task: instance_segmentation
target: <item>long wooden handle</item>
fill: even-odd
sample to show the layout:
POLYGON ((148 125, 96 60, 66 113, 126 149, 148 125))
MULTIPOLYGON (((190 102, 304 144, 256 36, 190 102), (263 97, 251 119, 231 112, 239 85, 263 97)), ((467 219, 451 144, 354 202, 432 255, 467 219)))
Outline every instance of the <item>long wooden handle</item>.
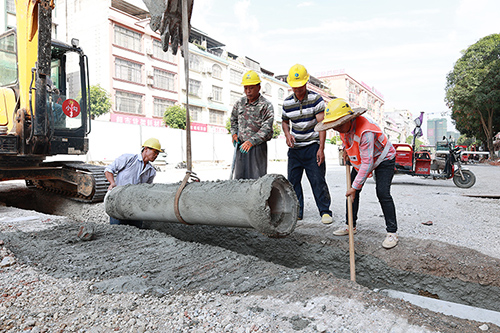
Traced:
MULTIPOLYGON (((351 281, 356 281, 355 270, 355 261, 354 238, 353 217, 352 200, 350 196, 347 198, 348 208, 348 221, 349 243, 350 265, 350 277, 351 281)), ((351 178, 350 167, 346 162, 346 175, 347 189, 349 190, 351 187, 351 178)))

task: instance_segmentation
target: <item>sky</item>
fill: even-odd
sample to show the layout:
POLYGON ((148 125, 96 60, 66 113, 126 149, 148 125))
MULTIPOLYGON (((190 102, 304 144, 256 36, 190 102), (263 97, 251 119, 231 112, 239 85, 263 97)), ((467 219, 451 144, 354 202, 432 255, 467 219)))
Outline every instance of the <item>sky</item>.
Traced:
POLYGON ((237 55, 246 56, 260 63, 261 67, 278 75, 287 74, 290 67, 297 63, 303 64, 314 77, 329 71, 342 70, 359 82, 363 82, 374 88, 383 95, 386 111, 393 108, 410 110, 415 116, 424 110, 427 120, 451 113, 444 101, 447 75, 467 48, 485 36, 500 32, 500 0, 432 0, 404 1, 400 0, 356 1, 313 0, 309 1, 293 0, 194 0, 194 5, 191 24, 214 39, 226 45, 226 50, 237 55))

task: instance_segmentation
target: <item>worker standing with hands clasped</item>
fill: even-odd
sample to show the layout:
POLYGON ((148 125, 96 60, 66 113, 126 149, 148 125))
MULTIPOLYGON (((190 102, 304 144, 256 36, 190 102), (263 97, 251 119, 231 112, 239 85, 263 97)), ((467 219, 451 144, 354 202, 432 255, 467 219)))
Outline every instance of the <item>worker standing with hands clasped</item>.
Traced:
POLYGON ((288 156, 288 179, 293 186, 299 201, 299 220, 303 218, 304 206, 304 200, 301 182, 304 169, 311 185, 316 204, 323 224, 332 224, 332 213, 330 209, 331 200, 327 184, 325 179, 326 169, 324 150, 326 137, 326 131, 316 132, 314 129, 315 125, 323 120, 325 104, 320 95, 307 89, 306 85, 310 77, 304 65, 296 64, 290 68, 287 80, 288 84, 292 87, 293 93, 283 101, 282 124, 283 131, 286 138, 286 142, 289 147, 288 156))
MULTIPOLYGON (((348 158, 353 167, 351 174, 352 187, 344 194, 352 199, 353 221, 354 233, 359 207, 359 196, 363 186, 370 174, 374 172, 376 179, 376 194, 384 215, 386 226, 387 235, 381 246, 388 249, 396 246, 398 242, 396 214, 394 202, 390 192, 392 179, 394 175, 396 150, 377 124, 367 117, 361 115, 368 110, 364 108, 357 108, 353 110, 345 100, 337 98, 330 101, 325 112, 325 117, 322 123, 316 125, 315 129, 320 131, 332 128, 340 133, 340 137, 343 143, 344 153, 348 158)), ((343 227, 333 232, 336 236, 348 235, 348 229, 343 227)))
MULTIPOLYGON (((108 190, 111 190, 115 187, 130 184, 152 183, 156 175, 156 171, 151 162, 155 161, 158 155, 161 151, 161 145, 158 139, 154 138, 150 138, 143 143, 141 153, 139 154, 124 154, 120 156, 105 168, 105 175, 110 184, 108 190)), ((110 217, 110 224, 122 224, 131 225, 142 228, 142 221, 130 220, 120 220, 110 217)))
POLYGON ((271 103, 260 94, 261 82, 259 75, 255 71, 250 70, 242 77, 242 84, 244 87, 245 96, 238 100, 234 106, 230 117, 232 140, 233 144, 236 148, 236 154, 234 170, 234 179, 257 179, 267 173, 267 142, 272 138, 273 134, 274 111, 271 103))

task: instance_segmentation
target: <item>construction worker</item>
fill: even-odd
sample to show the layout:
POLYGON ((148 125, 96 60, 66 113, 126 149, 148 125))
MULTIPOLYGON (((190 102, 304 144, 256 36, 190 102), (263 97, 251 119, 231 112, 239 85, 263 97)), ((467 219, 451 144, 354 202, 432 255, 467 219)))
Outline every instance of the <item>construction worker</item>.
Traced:
MULTIPOLYGON (((384 215, 387 234, 382 246, 388 249, 395 247, 398 243, 396 213, 393 199, 390 192, 391 184, 394 175, 396 151, 394 147, 383 132, 380 127, 367 117, 361 116, 368 109, 356 107, 353 111, 345 100, 338 98, 330 101, 327 106, 323 122, 316 125, 315 130, 322 131, 332 128, 340 133, 340 137, 342 141, 344 150, 344 156, 353 167, 351 173, 351 187, 346 192, 345 196, 352 198, 353 221, 354 233, 356 229, 356 223, 359 206, 359 195, 365 182, 373 171, 376 178, 376 194, 384 215)), ((345 226, 333 232, 336 236, 348 235, 348 230, 345 226)), ((346 222, 348 220, 346 208, 346 222)))
POLYGON ((301 182, 304 169, 311 185, 316 204, 323 224, 332 224, 332 213, 330 209, 331 200, 327 184, 325 179, 326 169, 324 150, 326 135, 325 131, 318 132, 314 131, 315 125, 323 120, 325 103, 320 95, 307 89, 306 85, 310 77, 304 65, 296 64, 290 68, 287 80, 288 84, 292 87, 293 93, 283 101, 282 124, 283 131, 286 138, 286 142, 289 147, 288 156, 288 179, 293 186, 299 201, 299 220, 303 218, 304 206, 304 200, 301 182))
MULTIPOLYGON (((158 139, 154 138, 150 138, 143 142, 141 153, 139 154, 124 154, 120 156, 105 168, 105 175, 110 184, 108 188, 108 192, 115 187, 129 184, 152 183, 156 175, 156 171, 151 162, 155 161, 158 155, 161 151, 161 145, 158 139)), ((142 228, 142 221, 130 220, 120 220, 110 217, 110 224, 124 224, 131 225, 142 228)))
POLYGON ((261 79, 255 71, 251 70, 243 74, 242 83, 244 87, 245 96, 236 102, 233 108, 230 119, 231 125, 232 142, 235 147, 235 152, 234 179, 257 179, 267 173, 267 142, 272 138, 273 134, 274 111, 271 103, 260 94, 261 85, 260 87, 261 79))

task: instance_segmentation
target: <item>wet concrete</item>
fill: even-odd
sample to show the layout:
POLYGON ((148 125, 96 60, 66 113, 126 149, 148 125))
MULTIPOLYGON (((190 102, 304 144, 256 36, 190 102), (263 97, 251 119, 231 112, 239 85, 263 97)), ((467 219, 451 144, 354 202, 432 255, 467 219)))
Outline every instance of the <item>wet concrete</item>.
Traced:
MULTIPOLYGON (((151 223, 149 227, 165 232, 183 241, 196 242, 218 246, 241 254, 254 256, 266 261, 271 262, 291 268, 330 273, 339 278, 350 279, 349 253, 346 244, 339 244, 343 241, 347 244, 347 238, 332 238, 325 242, 325 238, 304 235, 296 233, 284 239, 271 240, 251 232, 235 229, 229 230, 220 228, 197 226, 189 227, 167 224, 151 223)), ((439 299, 488 309, 500 312, 500 304, 494 295, 500 295, 500 283, 482 281, 487 285, 481 283, 461 280, 457 277, 464 273, 459 265, 448 265, 446 277, 433 275, 431 269, 421 272, 392 267, 385 249, 379 253, 375 252, 373 248, 363 248, 358 242, 358 248, 356 252, 356 282, 371 289, 393 289, 418 295, 432 296, 439 299)), ((424 247, 426 243, 418 240, 405 239, 405 248, 398 247, 397 255, 411 261, 414 255, 405 250, 413 246, 424 247)), ((485 258, 485 262, 479 262, 484 269, 485 264, 496 271, 487 274, 500 274, 500 261, 492 258, 485 258)), ((444 261, 447 253, 442 251, 433 242, 426 242, 434 246, 444 261)), ((372 233, 365 232, 367 238, 383 237, 372 233)), ((460 254, 458 247, 455 253, 460 254)), ((359 234, 355 236, 359 240, 359 234)))

